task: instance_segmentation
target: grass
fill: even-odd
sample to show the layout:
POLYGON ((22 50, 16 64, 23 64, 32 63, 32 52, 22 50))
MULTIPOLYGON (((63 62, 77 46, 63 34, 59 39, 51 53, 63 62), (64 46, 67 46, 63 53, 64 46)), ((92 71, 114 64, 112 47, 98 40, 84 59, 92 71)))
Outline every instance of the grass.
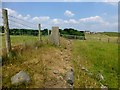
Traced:
POLYGON ((104 33, 100 33, 106 35, 113 37, 115 37, 119 35, 120 33, 116 32, 102 32, 104 33))
POLYGON ((20 53, 16 52, 14 53, 18 53, 12 56, 14 57, 10 58, 7 58, 3 57, 3 58, 4 63, 3 61, 2 72, 3 70, 2 77, 3 81, 2 84, 3 88, 43 88, 45 87, 45 83, 47 79, 48 76, 49 78, 49 75, 47 73, 48 63, 49 63, 51 59, 49 58, 53 58, 53 57, 55 50, 57 50, 56 48, 50 45, 45 44, 43 45, 37 49, 34 48, 36 47, 31 46, 27 46, 25 50, 24 48, 24 51, 20 53), (26 72, 27 72, 31 79, 31 82, 29 84, 25 84, 17 85, 16 86, 11 84, 11 77, 13 76, 20 71, 22 70, 26 72), (50 57, 46 57, 46 55, 48 56, 50 57), (47 58, 47 60, 44 59, 47 58))
POLYGON ((109 43, 118 43, 119 41, 118 40, 118 36, 110 36, 103 34, 86 34, 85 36, 87 40, 92 41, 97 41, 108 42, 109 39, 109 43))
MULTIPOLYGON (((80 64, 85 67, 91 72, 95 75, 99 72, 104 76, 105 80, 104 80, 100 82, 97 79, 93 78, 93 82, 103 83, 103 85, 105 85, 109 87, 110 88, 117 88, 118 86, 118 80, 117 76, 118 72, 118 44, 113 43, 99 42, 101 41, 90 40, 82 41, 76 40, 74 41, 73 42, 73 47, 74 63, 76 74, 77 74, 78 74, 78 73, 80 69, 78 69, 78 67, 80 64)), ((82 78, 82 76, 79 72, 79 74, 77 77, 77 75, 75 76, 76 82, 75 80, 76 86, 77 87, 81 87, 77 84, 83 82, 85 81, 83 80, 84 81, 79 80, 82 78), (78 76, 81 78, 79 79, 77 79, 78 77, 78 76)), ((99 86, 100 88, 100 84, 96 84, 95 87, 99 86)), ((90 82, 90 79, 89 80, 90 82)))
MULTIPOLYGON (((47 78, 50 78, 48 73, 47 70, 54 66, 53 63, 55 63, 55 67, 59 67, 59 64, 63 67, 60 60, 62 60, 63 56, 65 56, 72 52, 72 54, 70 54, 70 58, 71 56, 73 61, 72 63, 74 64, 75 78, 74 87, 77 88, 85 88, 83 87, 90 88, 98 88, 101 86, 100 83, 109 87, 110 88, 116 88, 118 85, 118 80, 117 76, 118 72, 118 44, 116 43, 112 43, 116 41, 117 37, 112 38, 112 40, 114 41, 110 43, 106 42, 105 40, 107 40, 108 36, 99 34, 95 35, 86 35, 87 40, 72 40, 72 47, 68 47, 71 49, 71 52, 64 51, 64 48, 66 51, 67 41, 61 37, 60 42, 62 43, 61 48, 56 47, 49 44, 46 44, 47 40, 47 36, 42 38, 45 43, 43 44, 35 43, 38 39, 38 37, 34 36, 11 36, 11 38, 12 46, 17 45, 23 43, 27 43, 27 48, 23 47, 20 46, 15 48, 14 57, 9 58, 3 57, 3 63, 4 61, 2 68, 3 72, 2 76, 3 80, 3 87, 14 88, 12 87, 33 88, 41 88, 45 87, 45 82, 50 81, 51 84, 51 80, 47 80, 47 78), (32 81, 28 84, 18 85, 20 86, 15 86, 11 85, 10 80, 11 76, 15 75, 18 71, 23 70, 27 72, 30 76, 32 81), (95 77, 98 72, 99 72, 104 76, 105 80, 100 81, 95 77), (88 69, 88 71, 92 72, 94 76, 90 76, 80 68, 84 67, 88 69), (97 39, 95 38, 104 38, 104 41, 104 42, 97 39), (61 57, 60 52, 63 51, 63 55, 61 57), (36 50, 36 46, 40 46, 37 48, 36 50)), ((2 43, 4 48, 6 43, 2 43)), ((52 77, 53 81, 55 81, 55 77, 52 77)), ((5 39, 3 36, 2 40, 4 41, 5 39)), ((63 66, 67 67, 66 65, 63 66)))
MULTIPOLYGON (((12 46, 21 44, 25 43, 30 44, 34 43, 39 40, 38 36, 34 36, 24 35, 12 35, 10 36, 11 40, 11 44, 12 46)), ((4 49, 5 45, 5 36, 1 36, 0 35, 0 39, 2 37, 2 46, 4 49)), ((47 36, 42 36, 42 40, 46 40, 47 38, 47 36)))
MULTIPOLYGON (((53 87, 54 84, 62 85, 63 83, 64 85, 63 80, 59 80, 60 82, 58 83, 57 84, 58 79, 58 75, 56 78, 54 74, 53 75, 53 70, 58 69, 61 74, 61 76, 63 75, 64 77, 65 70, 61 68, 64 68, 62 67, 69 68, 69 64, 68 66, 63 60, 64 56, 65 58, 67 54, 68 56, 68 53, 65 48, 66 48, 66 40, 64 41, 63 37, 62 40, 60 42, 62 43, 60 48, 49 43, 46 43, 47 39, 47 37, 43 37, 43 41, 40 45, 40 43, 36 44, 35 43, 31 44, 27 44, 26 46, 17 46, 12 48, 14 48, 12 52, 12 57, 7 58, 6 56, 2 56, 3 63, 2 70, 3 71, 2 76, 3 81, 2 83, 2 87, 5 88, 12 88, 10 89, 17 88, 38 88, 53 87), (11 77, 13 76, 21 70, 27 72, 31 79, 31 82, 27 84, 26 83, 18 85, 15 85, 17 86, 11 84, 11 77), (63 51, 62 54, 63 54, 61 57, 61 51, 63 51), (39 46, 37 49, 36 47, 39 45, 39 46)), ((15 37, 16 39, 18 38, 16 37, 15 37)), ((26 40, 28 39, 27 37, 26 40)))

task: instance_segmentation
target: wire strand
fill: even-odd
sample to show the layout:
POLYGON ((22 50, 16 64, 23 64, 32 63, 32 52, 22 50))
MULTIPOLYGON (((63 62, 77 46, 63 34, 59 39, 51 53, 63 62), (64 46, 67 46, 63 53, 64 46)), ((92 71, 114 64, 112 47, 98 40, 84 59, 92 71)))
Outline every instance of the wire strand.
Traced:
POLYGON ((35 23, 29 22, 25 20, 21 19, 11 15, 7 15, 9 16, 16 19, 26 22, 32 24, 37 25, 35 23))
POLYGON ((32 28, 33 30, 33 27, 26 25, 25 25, 21 23, 17 23, 19 22, 9 19, 8 18, 9 21, 22 25, 26 27, 32 28))

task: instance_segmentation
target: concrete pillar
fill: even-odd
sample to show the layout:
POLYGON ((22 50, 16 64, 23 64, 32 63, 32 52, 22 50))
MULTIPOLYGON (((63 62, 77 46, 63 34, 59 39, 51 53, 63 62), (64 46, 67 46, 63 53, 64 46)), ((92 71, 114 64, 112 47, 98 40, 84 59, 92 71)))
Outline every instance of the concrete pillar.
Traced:
POLYGON ((59 27, 52 27, 50 38, 50 42, 55 45, 59 45, 60 43, 60 38, 59 31, 59 27))

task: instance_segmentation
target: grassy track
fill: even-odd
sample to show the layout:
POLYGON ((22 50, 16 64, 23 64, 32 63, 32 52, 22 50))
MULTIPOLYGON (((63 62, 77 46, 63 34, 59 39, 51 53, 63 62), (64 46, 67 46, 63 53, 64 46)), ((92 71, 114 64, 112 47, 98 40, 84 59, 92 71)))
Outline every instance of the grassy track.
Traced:
MULTIPOLYGON (((87 68, 89 69, 87 70, 89 70, 95 74, 96 74, 100 71, 104 77, 105 79, 106 80, 102 81, 103 84, 109 86, 107 87, 113 88, 117 87, 118 83, 117 73, 118 71, 118 45, 114 43, 109 43, 94 41, 88 41, 90 40, 83 41, 75 40, 73 45, 74 48, 73 53, 75 62, 74 65, 77 66, 80 64, 81 64, 87 68)), ((77 83, 81 83, 80 80, 76 80, 75 82, 77 83)), ((77 67, 74 69, 78 71, 77 67)), ((81 77, 81 75, 78 76, 81 77)), ((76 76, 75 78, 77 78, 76 76)))

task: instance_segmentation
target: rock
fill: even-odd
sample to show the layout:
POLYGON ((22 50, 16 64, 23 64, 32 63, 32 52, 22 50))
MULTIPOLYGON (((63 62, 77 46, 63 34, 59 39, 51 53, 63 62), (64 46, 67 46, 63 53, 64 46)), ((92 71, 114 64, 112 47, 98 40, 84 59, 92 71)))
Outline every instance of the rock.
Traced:
POLYGON ((90 72, 86 73, 90 76, 93 76, 93 73, 90 72))
POLYGON ((64 53, 60 52, 61 55, 64 55, 62 54, 64 53))
POLYGON ((72 68, 66 75, 66 80, 68 84, 73 85, 74 81, 74 72, 72 68))
POLYGON ((89 72, 87 71, 89 70, 84 67, 80 68, 86 72, 89 72))
POLYGON ((58 70, 54 70, 53 72, 54 74, 58 74, 60 72, 58 70))
POLYGON ((108 90, 108 87, 107 87, 103 85, 102 84, 100 88, 102 89, 100 90, 108 90))
POLYGON ((101 81, 102 80, 104 80, 104 78, 102 74, 100 73, 98 73, 96 77, 97 79, 101 81))
POLYGON ((38 48, 39 47, 35 47, 36 51, 38 48))
POLYGON ((14 85, 24 83, 29 83, 30 82, 30 78, 28 74, 24 71, 21 71, 15 75, 11 78, 11 83, 14 85))

